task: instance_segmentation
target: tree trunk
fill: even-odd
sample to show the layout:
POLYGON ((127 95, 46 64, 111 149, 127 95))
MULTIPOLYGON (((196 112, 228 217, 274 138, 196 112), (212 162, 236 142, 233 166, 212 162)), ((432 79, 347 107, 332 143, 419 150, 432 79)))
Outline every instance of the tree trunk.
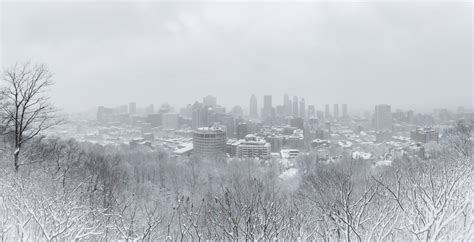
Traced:
POLYGON ((18 172, 20 164, 19 163, 19 155, 20 153, 18 148, 17 148, 14 153, 14 164, 15 172, 18 172))

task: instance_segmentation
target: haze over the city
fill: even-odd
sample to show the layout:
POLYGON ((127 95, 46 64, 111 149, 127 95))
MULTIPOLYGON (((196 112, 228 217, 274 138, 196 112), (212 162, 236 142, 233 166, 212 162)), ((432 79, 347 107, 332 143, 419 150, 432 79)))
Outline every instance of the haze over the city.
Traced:
POLYGON ((375 103, 387 103, 397 107, 429 110, 438 107, 454 108, 461 105, 472 107, 472 3, 460 3, 386 3, 173 3, 141 2, 137 3, 77 2, 60 3, 56 2, 27 3, 1 2, 1 67, 25 61, 46 63, 53 73, 55 83, 51 93, 53 101, 65 111, 80 111, 101 105, 112 106, 135 101, 141 105, 167 103, 178 107, 193 102, 208 94, 216 96, 219 104, 229 107, 239 105, 246 108, 251 94, 256 94, 261 108, 264 94, 272 94, 275 103, 280 104, 285 93, 306 98, 306 104, 315 104, 319 110, 327 103, 348 103, 353 107, 373 108, 375 103))

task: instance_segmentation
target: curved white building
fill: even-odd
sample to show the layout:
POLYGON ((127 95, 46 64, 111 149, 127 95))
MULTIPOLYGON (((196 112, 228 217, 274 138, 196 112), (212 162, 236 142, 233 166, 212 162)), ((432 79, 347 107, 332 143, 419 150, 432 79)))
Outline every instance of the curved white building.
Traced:
POLYGON ((214 157, 220 156, 225 154, 226 142, 226 132, 219 128, 213 127, 202 127, 194 131, 193 140, 193 153, 199 156, 214 157))

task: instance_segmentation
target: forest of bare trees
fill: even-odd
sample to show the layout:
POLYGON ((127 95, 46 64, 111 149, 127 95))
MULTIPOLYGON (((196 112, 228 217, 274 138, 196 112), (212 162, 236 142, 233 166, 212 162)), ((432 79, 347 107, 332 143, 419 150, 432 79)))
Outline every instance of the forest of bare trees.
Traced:
POLYGON ((407 157, 395 161, 392 167, 378 167, 348 158, 338 163, 324 164, 311 160, 311 156, 298 157, 311 165, 305 174, 300 173, 294 182, 279 179, 280 171, 276 162, 262 162, 234 159, 227 162, 218 162, 195 159, 172 159, 163 151, 147 152, 126 147, 107 147, 68 140, 42 138, 25 147, 23 159, 42 160, 15 172, 6 154, 2 159, 0 201, 0 229, 3 240, 21 239, 32 240, 118 239, 131 240, 256 240, 279 239, 380 241, 391 240, 467 240, 473 238, 474 227, 472 200, 473 196, 472 159, 450 145, 443 147, 442 156, 431 160, 421 160, 407 157), (287 183, 297 183, 296 187, 287 183))
POLYGON ((370 162, 355 160, 347 153, 339 163, 320 163, 313 154, 299 156, 297 164, 298 174, 290 180, 280 179, 281 170, 277 160, 259 161, 252 159, 230 159, 226 161, 207 160, 196 157, 177 159, 160 150, 149 151, 122 146, 104 146, 50 137, 36 136, 53 117, 44 98, 30 100, 28 95, 44 84, 32 82, 41 79, 41 73, 31 72, 22 77, 10 76, 10 80, 25 78, 31 81, 25 86, 12 86, 3 98, 12 99, 3 103, 3 109, 7 117, 5 125, 24 131, 11 134, 6 131, 0 161, 0 234, 2 241, 21 240, 47 241, 96 240, 143 240, 147 241, 166 240, 192 241, 215 240, 286 240, 349 241, 474 240, 472 136, 470 123, 460 124, 447 132, 437 157, 427 160, 406 156, 396 159, 391 166, 375 166, 370 162), (25 117, 27 123, 11 118, 19 112, 25 117), (41 117, 36 121, 27 122, 34 117, 41 117), (37 108, 29 111, 34 104, 37 108))

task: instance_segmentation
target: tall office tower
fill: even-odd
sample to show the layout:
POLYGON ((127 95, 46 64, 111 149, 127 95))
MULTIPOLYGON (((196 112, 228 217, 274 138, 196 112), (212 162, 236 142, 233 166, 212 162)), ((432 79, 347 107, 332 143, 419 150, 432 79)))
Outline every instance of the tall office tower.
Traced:
POLYGON ((293 110, 292 108, 293 115, 294 117, 298 117, 299 116, 299 112, 298 109, 299 111, 298 105, 299 105, 298 101, 298 97, 296 96, 294 96, 293 99, 293 110))
POLYGON ((319 111, 319 109, 316 113, 316 117, 318 118, 320 124, 321 123, 322 123, 324 119, 324 115, 323 111, 319 111))
POLYGON ((163 114, 162 115, 162 124, 163 128, 168 129, 178 129, 179 122, 178 121, 179 119, 178 114, 174 113, 165 113, 163 114))
POLYGON ((386 130, 387 131, 391 131, 392 129, 392 121, 391 106, 385 104, 375 105, 374 121, 374 125, 376 130, 378 131, 382 131, 386 130))
POLYGON ((129 114, 134 115, 135 113, 136 115, 137 107, 135 102, 131 102, 130 104, 129 102, 129 114))
POLYGON ((249 112, 250 110, 249 116, 252 118, 257 118, 258 116, 258 105, 256 96, 252 94, 251 99, 250 97, 249 112))
POLYGON ((113 110, 109 108, 107 108, 103 106, 99 106, 97 110, 97 120, 101 122, 105 121, 107 116, 113 114, 113 110))
POLYGON ((331 116, 330 113, 330 108, 329 104, 326 104, 325 107, 325 119, 328 120, 329 120, 330 116, 331 116))
POLYGON ((264 105, 262 111, 262 118, 265 119, 270 118, 272 115, 272 108, 273 110, 272 103, 272 96, 270 95, 265 95, 264 98, 264 105))
POLYGON ((187 106, 180 109, 180 116, 184 118, 192 118, 192 109, 193 105, 189 104, 187 106))
POLYGON ((227 137, 232 138, 236 137, 235 136, 235 120, 233 116, 232 115, 224 114, 225 115, 220 115, 219 120, 225 127, 225 129, 227 137))
POLYGON ((155 110, 154 104, 149 104, 151 105, 147 106, 146 110, 146 114, 152 114, 156 111, 155 110))
POLYGON ((292 103, 290 99, 289 98, 288 94, 285 94, 284 97, 284 112, 285 116, 291 116, 292 112, 292 103))
POLYGON ((167 113, 171 111, 172 111, 172 109, 171 105, 168 104, 168 103, 165 103, 161 104, 161 105, 158 112, 161 113, 167 113))
POLYGON ((409 124, 413 124, 414 122, 414 112, 413 110, 409 110, 407 113, 407 121, 409 124))
POLYGON ((282 105, 278 105, 274 108, 275 116, 278 117, 285 117, 286 115, 285 116, 284 106, 282 105))
POLYGON ((345 118, 349 117, 348 116, 348 108, 347 104, 342 104, 342 116, 345 118))
POLYGON ((125 114, 128 113, 128 105, 121 105, 120 108, 120 112, 121 114, 125 114))
POLYGON ((213 127, 201 127, 194 131, 193 140, 193 153, 199 156, 212 157, 220 156, 225 154, 226 140, 226 132, 219 128, 213 127))
POLYGON ((237 140, 238 139, 244 139, 247 134, 249 134, 249 128, 247 123, 243 122, 244 123, 238 123, 236 129, 237 140))
POLYGON ((244 112, 242 108, 243 107, 241 107, 237 105, 232 108, 230 113, 233 117, 238 118, 242 118, 244 116, 244 112))
POLYGON ((216 102, 216 97, 209 95, 203 98, 203 102, 204 106, 209 106, 214 107, 218 104, 216 102))
POLYGON ((308 116, 309 118, 313 118, 316 117, 316 113, 315 106, 313 105, 309 105, 308 108, 308 116))
POLYGON ((339 106, 338 104, 334 104, 333 107, 333 114, 335 115, 333 115, 335 119, 339 118, 339 106))
POLYGON ((300 108, 299 113, 300 111, 300 117, 305 118, 306 116, 306 107, 304 98, 303 97, 300 101, 300 108))
POLYGON ((210 124, 208 114, 208 107, 201 104, 202 103, 196 102, 195 103, 192 108, 192 128, 195 129, 208 126, 210 124))

